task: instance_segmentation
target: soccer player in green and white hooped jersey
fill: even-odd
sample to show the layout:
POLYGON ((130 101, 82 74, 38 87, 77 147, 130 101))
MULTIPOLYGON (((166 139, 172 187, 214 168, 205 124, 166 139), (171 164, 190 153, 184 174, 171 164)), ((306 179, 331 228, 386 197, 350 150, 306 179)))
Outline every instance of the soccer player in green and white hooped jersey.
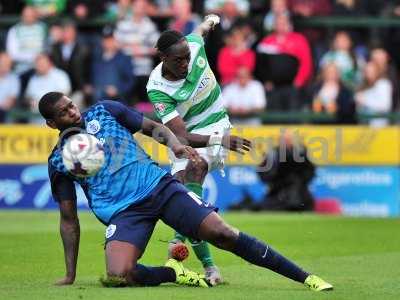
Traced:
MULTIPOLYGON (((250 141, 228 134, 231 126, 227 113, 223 105, 220 87, 208 63, 205 51, 203 38, 219 21, 219 16, 209 14, 193 33, 185 37, 181 33, 170 30, 163 32, 156 45, 161 62, 151 73, 147 87, 147 92, 150 100, 153 104, 158 118, 175 133, 180 140, 196 148, 202 159, 202 164, 195 167, 186 159, 177 159, 170 150, 169 155, 172 164, 172 173, 193 192, 201 198, 202 194, 202 185, 208 172, 214 169, 222 170, 225 156, 228 149, 241 153, 249 150, 251 146, 250 141)), ((214 284, 222 282, 221 276, 211 257, 207 242, 190 240, 195 253, 203 265, 207 279, 214 284)), ((176 232, 169 249, 176 243, 185 241, 185 237, 176 232)))

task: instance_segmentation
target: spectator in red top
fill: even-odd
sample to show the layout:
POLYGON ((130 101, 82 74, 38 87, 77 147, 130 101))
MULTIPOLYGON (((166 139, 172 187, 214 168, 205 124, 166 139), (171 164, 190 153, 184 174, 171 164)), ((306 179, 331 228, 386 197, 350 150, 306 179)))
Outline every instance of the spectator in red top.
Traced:
POLYGON ((244 67, 252 73, 255 67, 255 52, 248 48, 246 41, 246 37, 242 28, 240 27, 234 27, 231 32, 226 39, 226 46, 219 51, 218 60, 218 71, 220 75, 220 79, 222 86, 230 83, 234 80, 237 73, 240 68, 244 67))
POLYGON ((221 17, 220 24, 215 26, 214 30, 209 33, 207 37, 207 42, 205 45, 205 47, 210 66, 213 70, 217 69, 217 61, 218 55, 220 51, 224 46, 224 41, 227 35, 233 27, 235 27, 238 22, 241 22, 242 18, 246 16, 247 11, 246 0, 236 1, 228 0, 230 1, 225 0, 221 1, 210 0, 208 1, 204 1, 205 11, 206 14, 211 13, 216 13, 221 17))
POLYGON ((276 27, 275 32, 263 39, 258 46, 258 50, 260 53, 273 54, 286 54, 294 57, 298 60, 299 66, 298 71, 294 80, 295 87, 303 87, 312 76, 312 58, 309 44, 305 37, 301 34, 293 31, 293 27, 289 17, 285 15, 279 15, 276 20, 276 27))
POLYGON ((272 92, 270 96, 271 104, 270 108, 278 110, 295 110, 301 108, 301 103, 298 97, 298 90, 304 88, 312 76, 312 58, 309 44, 305 37, 301 34, 293 31, 293 27, 289 17, 283 14, 276 17, 275 32, 264 38, 257 47, 258 57, 257 68, 259 77, 266 83, 267 91, 272 92))

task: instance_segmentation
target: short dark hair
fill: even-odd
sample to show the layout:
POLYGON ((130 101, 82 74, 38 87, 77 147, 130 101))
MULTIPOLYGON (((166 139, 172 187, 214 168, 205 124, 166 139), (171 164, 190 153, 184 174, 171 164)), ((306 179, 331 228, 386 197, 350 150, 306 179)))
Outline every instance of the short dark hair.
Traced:
POLYGON ((180 41, 184 38, 183 34, 177 31, 173 30, 167 30, 163 32, 162 32, 157 42, 156 47, 159 51, 163 53, 167 53, 168 49, 172 46, 180 41))
POLYGON ((43 95, 39 101, 38 108, 39 106, 39 111, 43 118, 47 119, 45 120, 52 119, 54 115, 54 106, 64 95, 63 93, 59 92, 49 92, 44 95, 43 95))

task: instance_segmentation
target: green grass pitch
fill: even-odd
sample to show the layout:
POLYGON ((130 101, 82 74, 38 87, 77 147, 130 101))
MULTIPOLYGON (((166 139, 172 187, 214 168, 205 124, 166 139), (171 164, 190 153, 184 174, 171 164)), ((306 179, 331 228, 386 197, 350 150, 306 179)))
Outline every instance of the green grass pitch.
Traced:
MULTIPOLYGON (((335 288, 333 292, 321 294, 310 291, 299 284, 288 280, 269 271, 250 265, 228 253, 214 249, 214 256, 228 284, 209 289, 191 288, 177 286, 170 284, 154 288, 135 288, 107 289, 100 286, 98 279, 104 272, 103 237, 105 228, 89 213, 80 213, 81 227, 81 242, 76 283, 68 287, 57 287, 52 284, 64 274, 64 265, 62 248, 58 232, 58 212, 31 212, 1 211, 0 216, 0 300, 17 299, 25 300, 38 299, 93 299, 97 300, 142 299, 217 299, 280 299, 352 299, 400 299, 400 219, 347 218, 343 217, 326 217, 310 215, 260 214, 224 214, 225 219, 233 225, 266 241, 305 268, 314 272, 333 284, 335 288)), ((173 231, 159 223, 141 263, 156 265, 163 264, 166 257, 166 243, 161 241, 170 239, 173 231)), ((199 264, 192 253, 185 265, 191 268, 201 271, 199 264)))

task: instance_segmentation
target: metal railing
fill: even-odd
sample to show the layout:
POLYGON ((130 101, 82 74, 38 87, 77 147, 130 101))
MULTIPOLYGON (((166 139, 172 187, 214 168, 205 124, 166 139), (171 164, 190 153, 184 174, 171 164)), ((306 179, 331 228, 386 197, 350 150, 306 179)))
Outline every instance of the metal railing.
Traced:
POLYGON ((330 27, 363 28, 391 27, 400 27, 400 18, 390 17, 383 17, 361 16, 329 16, 327 17, 313 17, 295 20, 295 25, 307 27, 330 27))

